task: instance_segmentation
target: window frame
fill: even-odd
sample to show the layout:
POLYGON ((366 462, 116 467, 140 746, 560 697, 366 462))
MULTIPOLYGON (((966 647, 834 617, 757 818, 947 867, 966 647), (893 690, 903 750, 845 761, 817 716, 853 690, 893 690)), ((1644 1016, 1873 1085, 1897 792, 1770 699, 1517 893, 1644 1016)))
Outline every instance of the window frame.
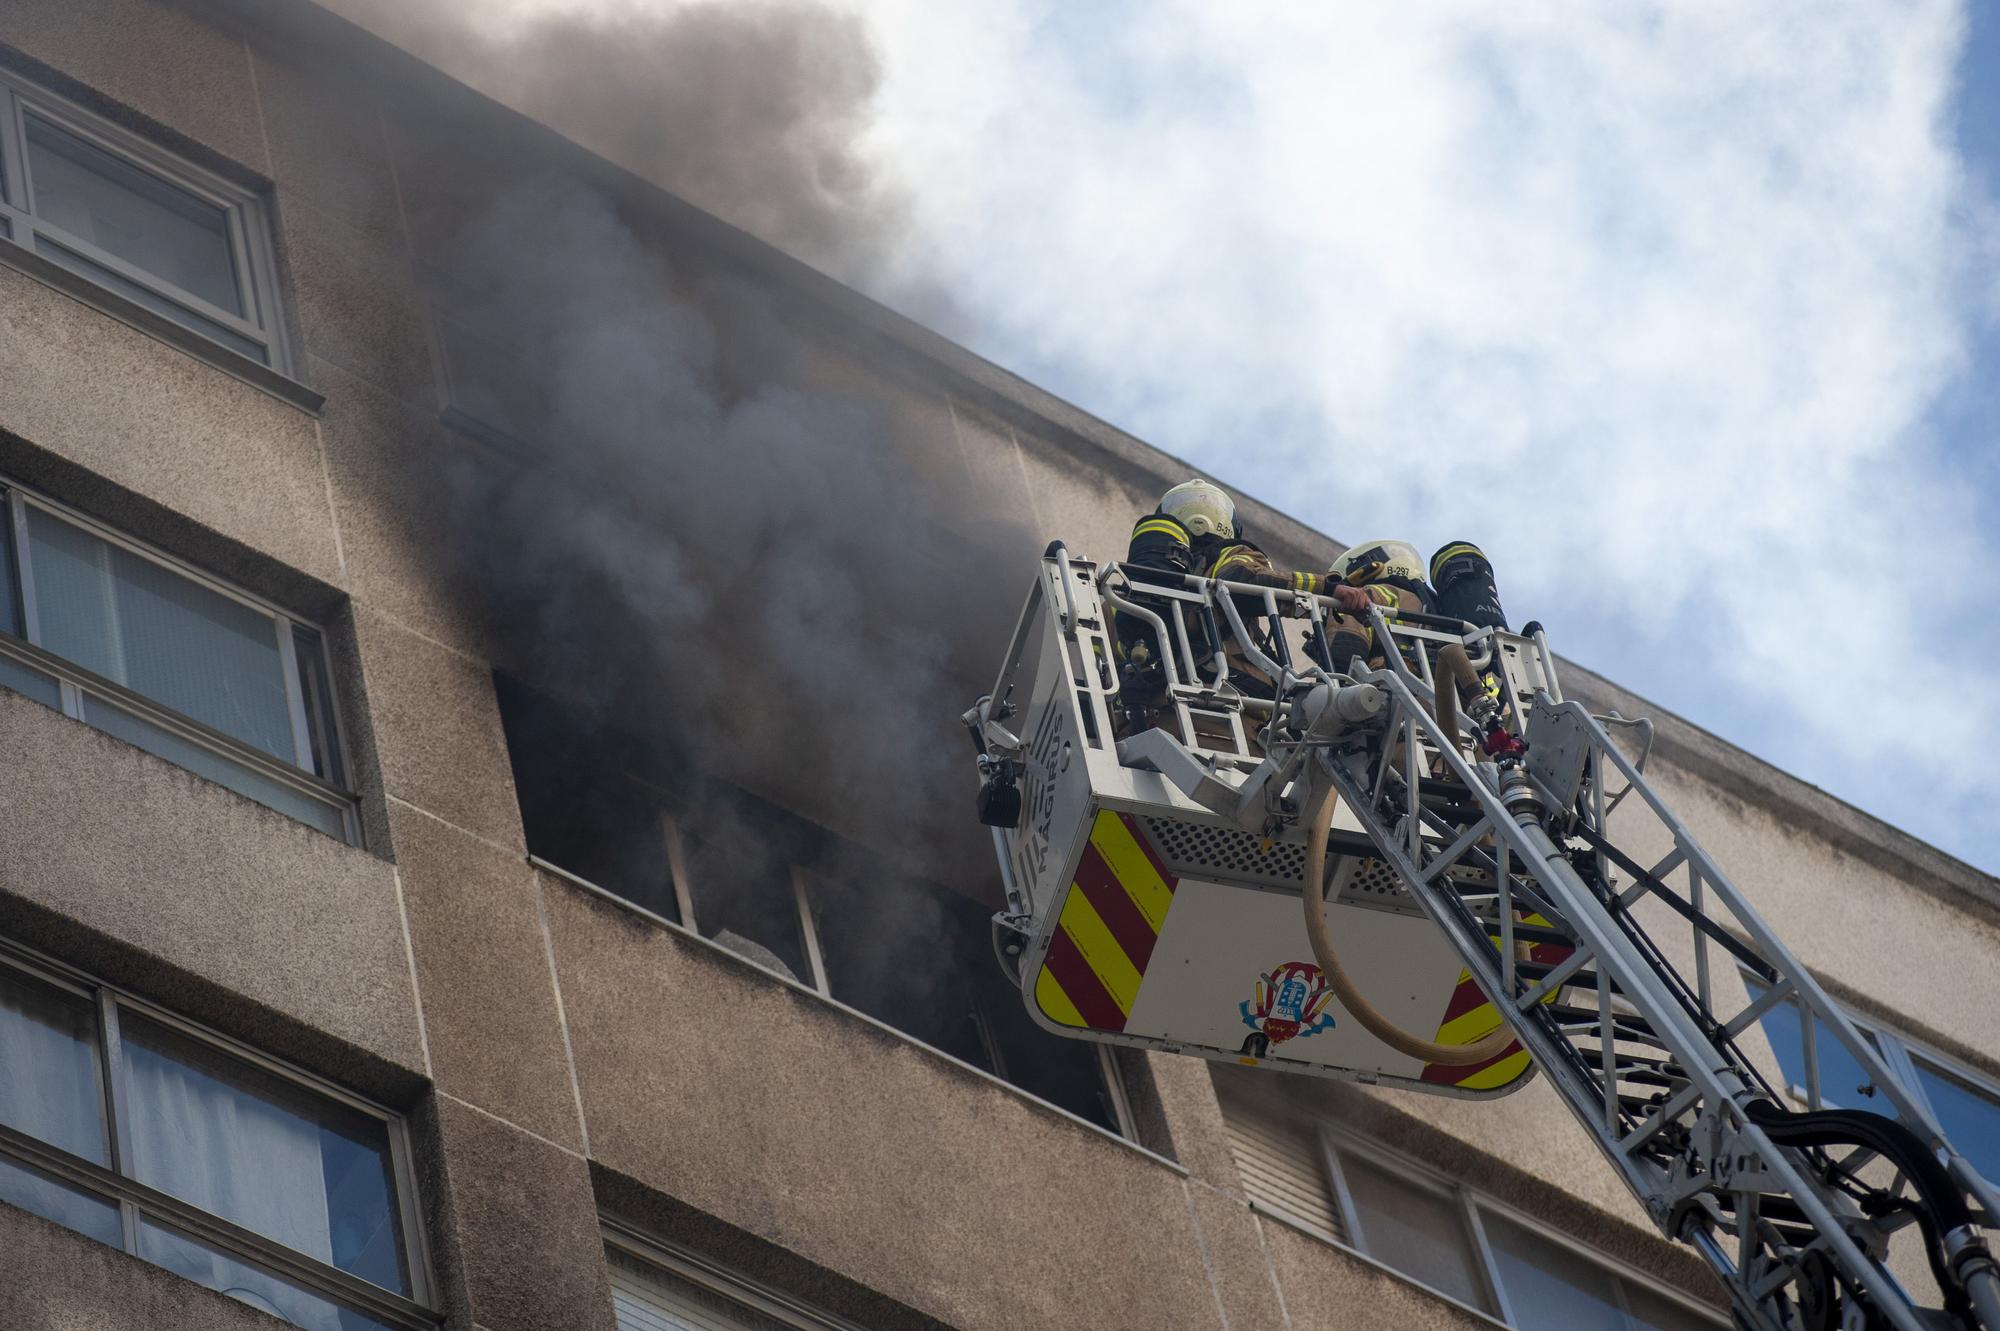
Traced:
MULTIPOLYGON (((2000 1113, 2000 1080, 1875 1019, 1854 1013, 1846 1004, 1838 1007, 1861 1035, 1873 1042, 1880 1056, 1940 1134, 1942 1124, 1918 1069, 1919 1060, 1933 1065, 1941 1075, 1962 1083, 1971 1092, 1993 1104, 1996 1113, 2000 1113)), ((1800 1024, 1802 1057, 1811 1087, 1785 1084, 1781 1093, 1801 1107, 1810 1107, 1819 1080, 1814 1036, 1808 1013, 1791 994, 1775 1001, 1759 1016, 1755 1026, 1768 1043, 1771 1039, 1763 1024, 1771 1009, 1788 1006, 1800 1024)), ((1739 966, 1744 983, 1751 992, 1770 992, 1773 986, 1739 966)), ((2000 1187, 2000 1179, 1988 1180, 2000 1187)))
POLYGON ((156 1221, 249 1264, 388 1325, 413 1331, 433 1331, 443 1323, 421 1200, 407 1117, 223 1034, 207 1029, 116 985, 16 943, 0 940, 0 972, 17 973, 91 1003, 96 1013, 96 1058, 108 1162, 103 1166, 0 1123, 0 1158, 26 1165, 118 1208, 123 1252, 136 1258, 140 1218, 156 1221), (130 1105, 119 1017, 128 1011, 215 1051, 383 1124, 389 1148, 391 1177, 411 1291, 408 1297, 309 1256, 268 1237, 141 1182, 124 1172, 132 1155, 130 1105))
POLYGON ((439 423, 459 434, 514 460, 537 458, 543 451, 536 438, 545 432, 546 420, 495 419, 477 410, 477 404, 468 402, 468 388, 481 381, 472 366, 480 349, 495 352, 504 360, 521 362, 517 348, 480 330, 508 324, 492 298, 466 279, 428 264, 419 266, 423 319, 432 366, 439 423))
POLYGON ((651 1237, 608 1216, 600 1216, 600 1232, 606 1248, 614 1248, 673 1277, 699 1287, 797 1331, 867 1331, 858 1324, 763 1285, 693 1251, 651 1237))
MULTIPOLYGON (((1342 1147, 1366 1155, 1369 1163, 1411 1187, 1445 1200, 1456 1214, 1482 1292, 1496 1312, 1479 1311, 1518 1326, 1504 1315, 1506 1307, 1487 1238, 1476 1220, 1474 1205, 1465 1188, 1447 1175, 1357 1135, 1342 1133, 1321 1123, 1316 1137, 1348 1246, 1398 1271, 1391 1263, 1369 1250, 1365 1221, 1353 1199, 1341 1154, 1342 1147)), ((1461 1301, 1440 1291, 1434 1291, 1456 1303, 1461 1301)))
POLYGON ((1406 1155, 1374 1139, 1320 1121, 1316 1134, 1322 1166, 1348 1238, 1343 1245, 1444 1299, 1512 1329, 1531 1326, 1514 1316, 1483 1217, 1488 1211, 1562 1248, 1604 1272, 1610 1278, 1620 1312, 1635 1331, 1640 1325, 1630 1306, 1625 1287, 1632 1284, 1683 1309, 1696 1319, 1725 1331, 1733 1324, 1713 1306, 1624 1263, 1504 1201, 1406 1155), (1495 1312, 1476 1308, 1405 1273, 1367 1248, 1365 1224, 1354 1203, 1342 1167, 1342 1149, 1362 1154, 1370 1164, 1406 1183, 1451 1201, 1463 1227, 1461 1232, 1485 1294, 1495 1312))
POLYGON ((0 474, 0 502, 6 505, 12 543, 0 559, 11 558, 24 637, 0 628, 0 654, 57 681, 62 714, 86 724, 84 701, 96 699, 332 808, 339 816, 345 844, 358 846, 362 843, 358 793, 312 770, 311 725, 298 654, 297 631, 303 629, 318 638, 316 671, 330 693, 324 710, 329 758, 342 775, 354 771, 338 703, 328 634, 321 625, 229 585, 49 497, 0 474), (289 764, 262 749, 180 713, 124 685, 98 675, 42 646, 27 519, 32 508, 272 619, 298 765, 289 764))
POLYGON ((35 242, 41 238, 265 350, 262 361, 151 308, 146 312, 201 340, 200 345, 282 377, 294 374, 295 359, 278 294, 276 251, 272 233, 273 213, 261 192, 238 185, 8 69, 0 68, 0 225, 0 239, 65 271, 122 304, 144 305, 42 254, 35 242), (42 219, 32 210, 26 122, 30 114, 130 165, 222 210, 229 240, 231 272, 244 298, 246 314, 233 314, 42 219))
POLYGON ((477 331, 470 318, 461 317, 457 310, 477 307, 471 302, 445 303, 435 299, 426 302, 426 321, 438 389, 439 423, 513 458, 533 457, 538 449, 519 432, 533 423, 493 420, 468 407, 464 399, 467 384, 473 379, 461 353, 470 349, 459 339, 463 338, 493 346, 494 342, 477 331))

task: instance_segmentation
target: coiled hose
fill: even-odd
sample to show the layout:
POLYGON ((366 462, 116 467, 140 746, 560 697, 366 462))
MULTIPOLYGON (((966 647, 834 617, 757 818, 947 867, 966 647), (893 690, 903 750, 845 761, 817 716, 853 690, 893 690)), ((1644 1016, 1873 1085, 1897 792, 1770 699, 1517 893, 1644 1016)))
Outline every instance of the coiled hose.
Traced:
POLYGON ((1460 744, 1459 697, 1461 691, 1477 693, 1481 687, 1478 675, 1462 645, 1450 642, 1437 653, 1436 662, 1441 669, 1440 674, 1449 678, 1439 678, 1434 689, 1434 717, 1447 741, 1456 749, 1460 744))
MULTIPOLYGON (((1324 896, 1324 865, 1338 794, 1330 785, 1310 821, 1303 897, 1306 928, 1314 956, 1336 998, 1364 1029, 1398 1052, 1431 1064, 1456 1067, 1480 1065, 1500 1056, 1515 1040, 1504 1020, 1492 1033, 1467 1045, 1444 1045, 1404 1031, 1363 997, 1346 972, 1333 945, 1328 928, 1324 896)), ((1477 686, 1477 677, 1462 646, 1450 644, 1439 653, 1438 660, 1454 678, 1441 681, 1435 691, 1435 717, 1444 733, 1456 746, 1458 731, 1457 685, 1477 686)))

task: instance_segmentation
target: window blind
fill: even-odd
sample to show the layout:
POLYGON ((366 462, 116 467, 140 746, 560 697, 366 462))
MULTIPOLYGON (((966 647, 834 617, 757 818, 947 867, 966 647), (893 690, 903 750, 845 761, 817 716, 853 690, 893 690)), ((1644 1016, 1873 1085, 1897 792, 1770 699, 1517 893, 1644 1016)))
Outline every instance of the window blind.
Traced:
POLYGON ((1279 1212, 1324 1237, 1345 1243, 1349 1241, 1325 1169, 1315 1130, 1238 1093, 1222 1093, 1221 1104, 1230 1144, 1246 1192, 1253 1201, 1279 1212))

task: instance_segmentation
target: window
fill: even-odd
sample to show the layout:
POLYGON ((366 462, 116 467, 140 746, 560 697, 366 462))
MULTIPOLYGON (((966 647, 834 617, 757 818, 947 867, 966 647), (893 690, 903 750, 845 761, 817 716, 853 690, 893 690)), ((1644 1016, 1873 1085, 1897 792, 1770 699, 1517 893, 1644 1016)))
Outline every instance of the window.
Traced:
POLYGON ((1453 1188, 1399 1169, 1356 1142, 1338 1153, 1338 1177, 1352 1243, 1362 1250, 1424 1284, 1463 1303, 1491 1312, 1486 1280, 1480 1270, 1469 1218, 1453 1188))
POLYGON ((1524 1328, 1559 1326, 1572 1331, 1686 1331, 1728 1325, 1718 1314, 1627 1277, 1571 1244, 1488 1205, 1477 1204, 1472 1213, 1492 1255, 1492 1267, 1508 1324, 1524 1328))
POLYGON ((0 236, 123 299, 280 373, 288 367, 275 304, 275 282, 265 209, 260 198, 32 85, 0 74, 0 236))
MULTIPOLYGON (((1926 1105, 1955 1149, 1988 1181, 2000 1183, 2000 1087, 1981 1075, 1890 1030, 1849 1014, 1850 1020, 1906 1086, 1926 1105)), ((1868 1078, 1823 1021, 1816 1023, 1814 1044, 1819 1095, 1825 1105, 1867 1109, 1872 1090, 1862 1090, 1868 1078)), ((1803 1010, 1791 999, 1777 1004, 1760 1020, 1786 1083, 1786 1092, 1802 1107, 1810 1104, 1807 1060, 1803 1035, 1803 1010)), ((1745 981, 1754 999, 1767 989, 1746 974, 1745 981)))
POLYGON ((394 1115, 233 1047, 85 978, 8 953, 0 956, 0 1199, 126 1251, 313 1331, 383 1331, 436 1326, 417 1230, 415 1199, 402 1125, 394 1115))
POLYGON ((797 866, 811 855, 816 830, 762 802, 736 792, 707 790, 677 822, 692 918, 687 919, 702 935, 793 980, 825 992, 824 968, 812 965, 818 950, 815 919, 797 866))
POLYGON ((356 841, 359 831, 353 796, 347 792, 325 646, 317 629, 194 574, 43 499, 0 485, 0 683, 342 840, 356 841))
POLYGON ((1323 1238, 1354 1248, 1443 1296, 1527 1331, 1559 1326, 1568 1331, 1702 1331, 1729 1325, 1717 1311, 1611 1262, 1496 1201, 1365 1138, 1327 1130, 1233 1083, 1218 1080, 1218 1093, 1240 1174, 1253 1204, 1323 1238))
POLYGON ((1034 1025, 992 954, 989 910, 963 895, 909 878, 866 850, 740 790, 699 778, 662 743, 646 743, 586 709, 556 700, 505 675, 494 678, 530 856, 546 868, 668 921, 1115 1133, 1129 1130, 1114 1070, 1096 1046, 1051 1035, 1034 1025))
POLYGON ((528 847, 532 856, 672 923, 683 924, 691 917, 679 845, 671 813, 673 777, 645 747, 610 724, 597 724, 579 708, 565 706, 504 674, 495 674, 494 683, 528 847))
POLYGON ((481 311, 479 302, 459 292, 446 301, 432 303, 431 332, 444 399, 441 418, 447 425, 504 450, 533 451, 534 442, 548 436, 548 416, 535 363, 490 330, 507 327, 505 320, 489 311, 481 311))
MULTIPOLYGON (((1822 1107, 1865 1107, 1866 1097, 1873 1094, 1869 1076, 1825 1022, 1814 1018, 1815 1066, 1808 1068, 1803 1026, 1805 1013, 1796 1003, 1788 1000, 1772 1007, 1760 1020, 1784 1079, 1786 1092, 1804 1106, 1816 1096, 1822 1107)), ((1745 982, 1753 1000, 1767 991, 1763 985, 1746 975, 1745 982)), ((1873 1038, 1864 1030, 1864 1038, 1873 1038)))
POLYGON ((615 1320, 619 1331, 861 1331, 850 1322, 813 1309, 698 1259, 645 1243, 609 1225, 606 1234, 615 1320))

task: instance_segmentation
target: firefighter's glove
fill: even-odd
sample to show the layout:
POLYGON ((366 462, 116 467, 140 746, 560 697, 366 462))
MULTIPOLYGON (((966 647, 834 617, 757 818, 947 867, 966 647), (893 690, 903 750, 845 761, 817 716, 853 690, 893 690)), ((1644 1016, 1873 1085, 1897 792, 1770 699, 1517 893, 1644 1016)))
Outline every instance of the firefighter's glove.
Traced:
POLYGON ((1342 612, 1352 615, 1366 617, 1374 601, 1363 588, 1344 584, 1336 584, 1329 588, 1328 595, 1342 612))

